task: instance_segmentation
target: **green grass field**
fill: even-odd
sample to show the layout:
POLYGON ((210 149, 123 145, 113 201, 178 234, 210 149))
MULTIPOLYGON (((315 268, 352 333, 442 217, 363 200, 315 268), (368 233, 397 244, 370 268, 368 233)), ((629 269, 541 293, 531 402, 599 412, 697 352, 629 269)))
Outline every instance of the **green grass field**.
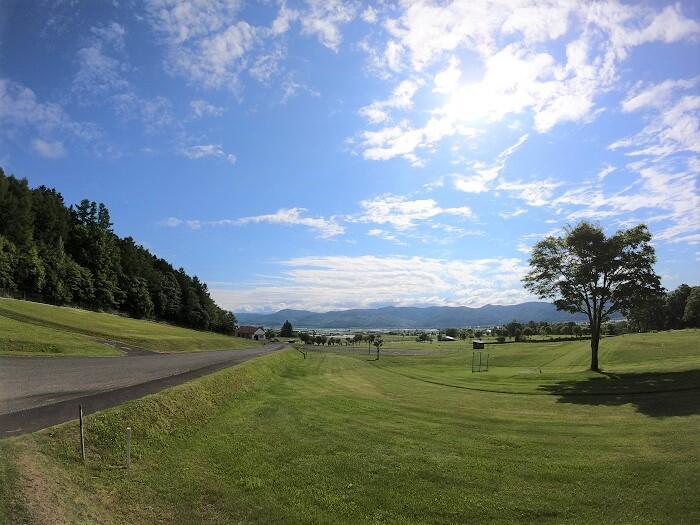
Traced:
POLYGON ((586 373, 586 342, 500 345, 492 352, 489 372, 470 372, 471 350, 404 356, 382 356, 379 361, 351 352, 309 352, 306 359, 293 350, 267 356, 87 418, 88 462, 84 467, 78 459, 76 424, 68 424, 0 443, 10 462, 0 472, 0 522, 47 516, 52 523, 522 523, 700 523, 700 441, 700 330, 690 330, 653 334, 637 334, 605 339, 601 356, 605 374, 586 373), (133 467, 128 471, 118 467, 123 463, 123 430, 127 426, 134 428, 133 467))
POLYGON ((105 340, 118 341, 130 346, 161 352, 172 352, 251 347, 258 343, 246 339, 182 328, 166 324, 133 319, 121 316, 66 307, 58 307, 40 303, 2 298, 0 302, 0 354, 27 355, 95 355, 113 356, 122 354, 112 346, 105 344, 105 340))

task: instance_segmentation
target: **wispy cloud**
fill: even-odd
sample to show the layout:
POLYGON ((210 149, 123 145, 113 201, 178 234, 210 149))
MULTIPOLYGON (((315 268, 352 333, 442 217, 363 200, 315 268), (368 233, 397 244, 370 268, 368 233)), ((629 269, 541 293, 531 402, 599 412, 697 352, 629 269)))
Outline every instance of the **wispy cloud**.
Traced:
POLYGON ((358 222, 381 224, 388 224, 399 230, 406 230, 414 227, 418 222, 427 221, 439 215, 449 215, 463 218, 472 218, 474 214, 470 208, 465 206, 461 207, 444 208, 438 205, 434 199, 417 199, 411 200, 403 196, 386 194, 375 198, 361 201, 360 205, 363 210, 359 215, 351 219, 358 222))
POLYGON ((613 150, 623 149, 628 156, 650 156, 660 157, 683 152, 700 153, 700 95, 683 93, 700 85, 700 76, 687 80, 670 80, 648 87, 629 96, 622 104, 622 109, 627 112, 647 110, 652 112, 652 120, 638 134, 616 141, 608 147, 613 150))
POLYGON ((60 104, 49 102, 43 102, 38 99, 34 91, 16 82, 6 79, 0 79, 0 122, 2 126, 0 133, 15 140, 28 140, 30 136, 33 150, 44 157, 56 158, 65 154, 64 142, 68 140, 79 141, 94 147, 101 139, 101 132, 95 124, 73 120, 60 104))
POLYGON ((499 212, 499 216, 504 219, 509 219, 517 217, 523 215, 527 213, 527 209, 523 208, 516 208, 515 210, 509 211, 499 212))
POLYGON ((212 117, 217 117, 222 116, 225 110, 223 107, 217 106, 204 100, 198 99, 190 102, 190 107, 193 114, 195 118, 212 117))
POLYGON ((185 226, 191 229, 196 230, 206 227, 237 226, 266 223, 288 226, 304 226, 316 231, 320 238, 332 238, 343 234, 346 229, 333 218, 315 217, 306 216, 306 208, 281 208, 276 213, 250 216, 232 219, 209 220, 191 219, 185 220, 175 217, 169 217, 159 222, 162 226, 173 227, 185 226))
POLYGON ((288 225, 301 225, 306 226, 317 231, 320 237, 325 238, 335 237, 344 233, 344 227, 336 222, 333 218, 329 219, 321 217, 308 217, 304 215, 307 210, 304 208, 283 208, 272 214, 268 214, 246 217, 237 220, 238 224, 261 223, 266 223, 288 225))
POLYGON ((190 159, 199 159, 209 157, 223 158, 224 159, 231 164, 236 164, 237 157, 232 153, 227 153, 219 144, 202 144, 200 145, 194 145, 181 149, 181 154, 190 159))
POLYGON ((360 109, 359 113, 372 123, 381 123, 390 120, 390 116, 389 112, 394 109, 406 110, 411 108, 413 104, 413 97, 422 84, 422 80, 412 80, 408 79, 399 83, 393 91, 391 97, 385 100, 380 101, 376 101, 360 109))
POLYGON ((354 2, 346 2, 342 0, 306 0, 307 8, 301 13, 300 18, 303 32, 310 35, 315 35, 323 45, 332 50, 337 52, 342 39, 340 30, 341 26, 353 20, 357 14, 357 4, 354 2))
POLYGON ((167 68, 174 74, 182 75, 191 81, 209 88, 236 91, 240 89, 241 74, 245 72, 258 81, 266 83, 283 70, 280 64, 286 53, 286 45, 281 37, 297 23, 302 34, 315 36, 326 47, 338 52, 342 40, 341 27, 354 19, 357 11, 355 4, 334 0, 308 0, 297 8, 289 8, 284 1, 280 2, 277 15, 270 26, 255 24, 243 19, 242 12, 243 3, 238 0, 199 0, 196 5, 165 0, 147 0, 147 19, 167 49, 167 68))
POLYGON ((482 162, 474 161, 469 164, 471 174, 453 174, 452 178, 454 186, 457 190, 468 193, 478 193, 485 192, 493 188, 493 182, 497 179, 504 168, 509 157, 523 145, 528 140, 528 134, 524 134, 513 144, 501 152, 493 163, 489 164, 482 162))
POLYGON ((35 152, 44 157, 54 159, 64 157, 66 153, 63 143, 60 141, 47 141, 37 138, 32 141, 32 146, 35 152))
POLYGON ((90 29, 89 43, 77 51, 76 60, 78 69, 73 79, 71 90, 79 104, 104 102, 104 97, 114 93, 130 89, 130 83, 125 77, 125 73, 130 69, 130 65, 124 58, 123 48, 126 31, 123 26, 115 22, 102 26, 97 26, 90 29))

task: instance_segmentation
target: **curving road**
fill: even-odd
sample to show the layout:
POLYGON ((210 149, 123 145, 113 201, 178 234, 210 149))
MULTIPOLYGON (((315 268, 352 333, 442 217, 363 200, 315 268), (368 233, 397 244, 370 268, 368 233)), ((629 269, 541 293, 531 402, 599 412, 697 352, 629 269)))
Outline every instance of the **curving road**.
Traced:
POLYGON ((279 344, 240 350, 227 350, 174 354, 153 354, 141 352, 130 352, 126 357, 34 357, 0 356, 0 438, 17 435, 60 423, 76 417, 79 403, 83 406, 84 413, 90 413, 137 398, 212 372, 280 349, 285 345, 279 344))

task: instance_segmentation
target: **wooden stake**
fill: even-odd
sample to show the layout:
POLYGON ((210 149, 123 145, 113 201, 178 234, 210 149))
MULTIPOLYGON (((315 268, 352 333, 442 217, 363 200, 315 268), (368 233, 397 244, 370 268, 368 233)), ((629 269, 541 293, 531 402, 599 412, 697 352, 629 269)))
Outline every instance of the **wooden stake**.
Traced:
POLYGON ((131 427, 127 427, 126 432, 126 468, 129 469, 131 465, 131 437, 132 431, 131 427))
POLYGON ((85 446, 84 435, 83 410, 82 405, 79 405, 79 414, 80 436, 80 445, 82 461, 85 462, 86 460, 85 446))

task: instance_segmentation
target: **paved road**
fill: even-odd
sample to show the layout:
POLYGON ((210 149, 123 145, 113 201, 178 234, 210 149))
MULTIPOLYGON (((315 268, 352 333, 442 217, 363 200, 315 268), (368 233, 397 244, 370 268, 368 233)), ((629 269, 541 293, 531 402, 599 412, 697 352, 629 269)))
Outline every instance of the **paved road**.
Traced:
POLYGON ((282 348, 282 344, 246 349, 174 354, 156 354, 146 355, 133 353, 124 357, 111 358, 107 357, 34 357, 0 356, 0 438, 29 432, 75 418, 78 404, 82 404, 85 412, 89 413, 155 392, 228 366, 237 364, 282 348))

